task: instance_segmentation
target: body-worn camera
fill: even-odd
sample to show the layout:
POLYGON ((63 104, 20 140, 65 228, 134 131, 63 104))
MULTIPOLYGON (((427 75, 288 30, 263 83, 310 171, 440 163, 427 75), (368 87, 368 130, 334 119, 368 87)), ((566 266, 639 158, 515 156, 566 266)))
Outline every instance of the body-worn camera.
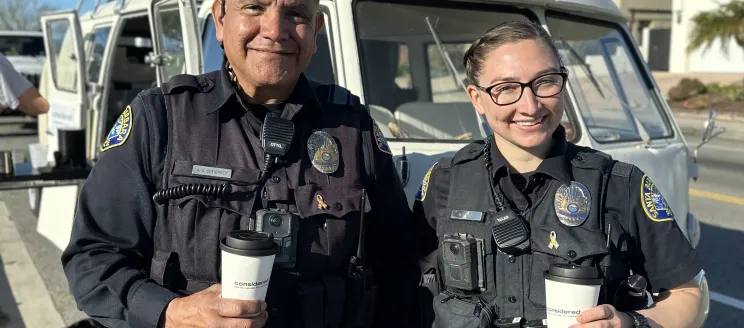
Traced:
POLYGON ((472 236, 463 234, 444 236, 441 247, 444 269, 445 284, 451 287, 466 290, 474 290, 483 286, 483 274, 481 270, 483 267, 482 258, 482 242, 472 236))
POLYGON ((299 217, 291 213, 285 211, 267 210, 263 209, 256 212, 255 225, 255 231, 273 234, 275 241, 280 247, 280 251, 276 256, 274 262, 275 266, 285 268, 293 268, 296 262, 296 242, 299 225, 299 217))

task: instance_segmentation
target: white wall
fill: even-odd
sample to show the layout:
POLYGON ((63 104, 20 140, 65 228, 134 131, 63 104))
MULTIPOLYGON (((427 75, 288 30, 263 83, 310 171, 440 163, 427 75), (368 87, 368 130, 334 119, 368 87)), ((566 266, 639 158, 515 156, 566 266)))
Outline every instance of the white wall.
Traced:
POLYGON ((706 52, 701 48, 689 54, 686 53, 690 32, 693 26, 692 19, 698 12, 712 10, 718 7, 717 2, 727 3, 731 0, 673 0, 672 36, 670 62, 670 72, 715 72, 744 73, 744 49, 731 40, 728 47, 728 56, 720 50, 720 41, 716 40, 706 52))

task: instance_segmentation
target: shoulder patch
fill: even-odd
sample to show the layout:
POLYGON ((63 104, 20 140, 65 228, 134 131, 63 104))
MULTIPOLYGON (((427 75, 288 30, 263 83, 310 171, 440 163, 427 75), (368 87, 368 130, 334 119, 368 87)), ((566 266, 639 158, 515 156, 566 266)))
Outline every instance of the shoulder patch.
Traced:
POLYGON ((670 206, 651 180, 645 173, 641 181, 641 203, 644 211, 648 218, 656 222, 662 222, 674 220, 674 216, 670 206))
POLYGON ((115 123, 108 135, 101 148, 102 152, 107 150, 113 148, 123 145, 127 140, 131 132, 132 128, 132 113, 131 106, 127 106, 115 123))
POLYGON ((438 164, 438 162, 435 162, 425 175, 422 182, 419 187, 418 191, 415 197, 416 200, 420 201, 424 201, 426 197, 430 180, 431 174, 433 170, 438 164))
POLYGON ((373 131, 376 144, 379 150, 385 153, 392 155, 392 153, 386 139, 383 134, 374 120, 372 120, 373 124, 373 131))

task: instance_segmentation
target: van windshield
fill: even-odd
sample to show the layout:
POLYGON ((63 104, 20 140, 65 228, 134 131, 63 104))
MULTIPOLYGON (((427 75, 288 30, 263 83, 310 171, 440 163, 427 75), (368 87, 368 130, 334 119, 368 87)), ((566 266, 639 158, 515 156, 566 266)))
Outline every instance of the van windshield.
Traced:
POLYGON ((534 19, 530 12, 502 6, 468 4, 467 7, 453 2, 446 6, 410 5, 401 0, 391 3, 359 1, 355 8, 355 16, 366 103, 373 117, 386 137, 394 139, 414 139, 418 141, 429 140, 439 142, 446 141, 475 140, 485 138, 476 113, 460 82, 466 78, 463 56, 470 44, 490 28, 502 22, 515 20, 524 21, 534 19), (451 74, 448 64, 436 42, 435 35, 439 38, 457 73, 451 74), (435 29, 433 34, 429 24, 435 29))
POLYGON ((575 99, 591 136, 599 142, 616 142, 641 140, 634 116, 653 140, 672 136, 669 120, 652 96, 653 89, 648 80, 643 78, 638 61, 619 26, 546 11, 547 24, 561 55, 563 63, 569 72, 569 82, 575 99))

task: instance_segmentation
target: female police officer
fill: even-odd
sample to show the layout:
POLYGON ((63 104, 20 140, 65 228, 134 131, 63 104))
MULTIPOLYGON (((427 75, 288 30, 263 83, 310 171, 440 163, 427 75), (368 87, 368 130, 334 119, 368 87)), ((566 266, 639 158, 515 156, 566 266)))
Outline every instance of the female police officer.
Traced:
POLYGON ((594 267, 604 282, 598 306, 578 314, 579 327, 698 327, 702 317, 698 311, 701 295, 694 278, 701 270, 693 249, 675 222, 673 214, 649 176, 633 165, 614 161, 607 155, 566 142, 564 129, 559 125, 564 109, 564 88, 568 74, 549 35, 537 23, 511 22, 495 27, 473 43, 464 58, 470 84, 466 92, 478 112, 485 116, 494 134, 486 140, 475 142, 463 148, 453 157, 439 160, 424 178, 413 210, 425 232, 422 254, 429 263, 437 263, 438 292, 433 303, 436 327, 493 327, 494 322, 512 322, 509 318, 524 318, 522 322, 540 322, 547 317, 544 272, 554 263, 569 263, 594 267), (642 277, 648 282, 648 292, 659 293, 652 307, 643 310, 624 304, 619 289, 632 273, 642 277))

